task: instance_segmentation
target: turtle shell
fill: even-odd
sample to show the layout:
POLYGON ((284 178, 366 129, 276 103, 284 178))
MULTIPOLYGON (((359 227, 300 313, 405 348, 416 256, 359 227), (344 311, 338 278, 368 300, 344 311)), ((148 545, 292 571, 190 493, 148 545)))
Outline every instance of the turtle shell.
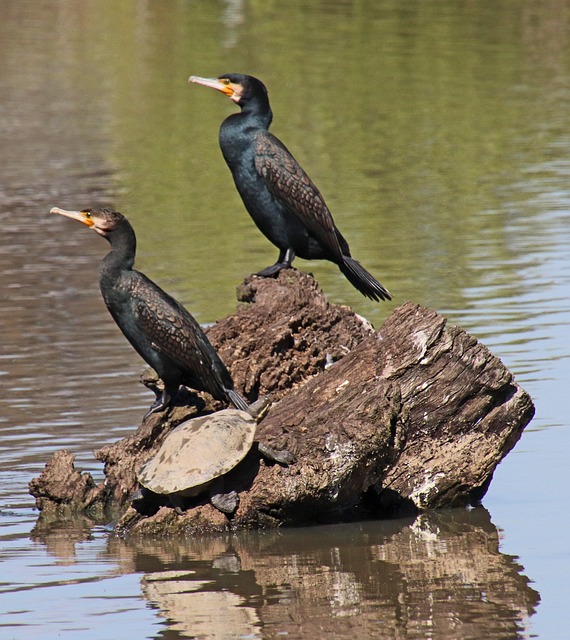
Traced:
POLYGON ((207 484, 212 480, 230 471, 246 456, 253 443, 257 422, 249 413, 234 409, 226 409, 207 416, 190 419, 177 426, 166 438, 156 455, 144 464, 137 476, 140 484, 157 494, 167 494, 185 492, 192 488, 207 484))

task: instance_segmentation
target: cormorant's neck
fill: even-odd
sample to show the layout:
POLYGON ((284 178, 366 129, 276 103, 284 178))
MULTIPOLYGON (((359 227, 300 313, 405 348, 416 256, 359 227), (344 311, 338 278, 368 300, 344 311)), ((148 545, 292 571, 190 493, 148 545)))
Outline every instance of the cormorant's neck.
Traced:
POLYGON ((273 116, 267 96, 262 96, 260 95, 250 100, 241 107, 241 114, 242 119, 247 120, 248 124, 255 124, 258 128, 268 129, 272 121, 273 116))
POLYGON ((123 223, 106 237, 111 246, 111 250, 104 258, 101 265, 101 276, 105 273, 109 274, 118 270, 131 270, 134 265, 136 250, 136 237, 134 231, 128 222, 124 219, 123 223))
POLYGON ((267 96, 260 96, 252 99, 240 106, 242 111, 231 115, 224 120, 220 128, 219 141, 223 155, 232 172, 238 167, 248 163, 244 155, 249 148, 250 153, 246 154, 250 162, 254 162, 250 151, 255 143, 253 135, 255 131, 263 130, 267 131, 272 121, 272 114, 267 96))

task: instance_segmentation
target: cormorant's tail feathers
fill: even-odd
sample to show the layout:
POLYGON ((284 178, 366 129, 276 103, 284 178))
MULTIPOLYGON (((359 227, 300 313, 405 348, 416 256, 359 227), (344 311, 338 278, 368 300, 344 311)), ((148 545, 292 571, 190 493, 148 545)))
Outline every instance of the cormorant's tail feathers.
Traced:
POLYGON ((248 411, 249 406, 245 399, 236 391, 232 389, 226 389, 226 392, 231 403, 238 409, 244 411, 248 411))
POLYGON ((338 265, 341 271, 353 286, 365 296, 375 301, 386 300, 391 300, 391 296, 387 289, 380 284, 358 261, 351 257, 347 256, 343 256, 343 262, 338 265))

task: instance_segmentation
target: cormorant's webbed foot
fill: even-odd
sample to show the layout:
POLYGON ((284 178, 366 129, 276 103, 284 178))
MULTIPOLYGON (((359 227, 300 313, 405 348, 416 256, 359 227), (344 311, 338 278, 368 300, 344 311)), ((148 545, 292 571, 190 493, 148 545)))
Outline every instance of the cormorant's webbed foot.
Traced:
POLYGON ((278 259, 276 263, 254 274, 261 277, 276 277, 281 270, 287 269, 291 268, 291 264, 295 257, 295 253, 291 248, 286 250, 281 250, 278 259))
POLYGON ((145 415, 143 421, 147 419, 151 414, 163 411, 169 407, 172 401, 172 397, 170 393, 165 389, 159 397, 158 393, 155 401, 145 415))
POLYGON ((168 407, 168 404, 164 404, 161 400, 156 400, 151 406, 144 416, 143 421, 145 420, 151 415, 158 412, 162 411, 168 407))
POLYGON ((282 263, 279 262, 267 267, 260 271, 254 274, 261 277, 276 277, 281 270, 285 269, 290 268, 290 264, 282 263))

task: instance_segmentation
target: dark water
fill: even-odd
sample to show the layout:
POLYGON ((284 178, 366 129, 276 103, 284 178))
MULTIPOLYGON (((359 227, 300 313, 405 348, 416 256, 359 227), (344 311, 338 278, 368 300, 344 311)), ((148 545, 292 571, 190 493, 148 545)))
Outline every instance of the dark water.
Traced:
POLYGON ((566 2, 340 1, 265 3, 240 1, 148 2, 0 0, 0 243, 0 638, 351 638, 562 638, 567 636, 568 537, 570 326, 570 133, 570 5, 566 2), (232 70, 260 76, 269 87, 275 117, 273 127, 317 182, 355 254, 394 294, 393 304, 374 305, 355 292, 332 265, 299 261, 297 267, 312 271, 331 300, 350 305, 378 326, 394 306, 410 299, 438 310, 482 340, 504 361, 537 404, 537 415, 514 450, 499 467, 481 509, 430 514, 411 521, 367 523, 187 540, 120 541, 80 520, 41 530, 26 486, 56 449, 75 452, 78 468, 103 476, 91 451, 134 430, 151 399, 137 379, 142 367, 108 316, 98 293, 97 266, 106 249, 104 241, 72 222, 49 215, 50 206, 73 208, 111 202, 133 221, 139 240, 138 266, 184 302, 201 322, 211 322, 235 309, 235 287, 246 274, 272 263, 277 253, 253 227, 236 194, 216 143, 219 122, 236 108, 221 95, 186 83, 189 74, 216 75, 232 70))

